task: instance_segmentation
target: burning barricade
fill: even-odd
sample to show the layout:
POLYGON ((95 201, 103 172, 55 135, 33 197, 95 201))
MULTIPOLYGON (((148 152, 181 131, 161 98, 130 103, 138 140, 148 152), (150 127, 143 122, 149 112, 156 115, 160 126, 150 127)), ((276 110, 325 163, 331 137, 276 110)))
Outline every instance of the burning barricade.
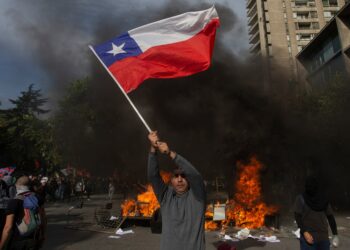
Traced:
MULTIPOLYGON (((232 199, 227 200, 225 204, 221 204, 218 202, 215 204, 208 204, 205 215, 206 217, 205 230, 215 230, 224 229, 230 226, 234 226, 242 228, 250 228, 248 229, 260 228, 264 226, 266 217, 276 214, 278 210, 276 206, 269 206, 263 202, 262 195, 260 175, 262 165, 254 156, 247 165, 239 161, 237 164, 238 175, 235 184, 235 195, 232 199)), ((146 187, 146 191, 138 195, 136 200, 132 199, 125 200, 121 205, 123 217, 134 218, 147 218, 151 219, 154 214, 160 207, 152 187, 149 183, 146 187)), ((165 183, 170 183, 171 173, 161 171, 161 176, 165 183)))
POLYGON ((251 229, 263 227, 265 224, 265 217, 274 214, 279 210, 276 206, 269 206, 263 202, 262 197, 260 174, 263 165, 253 156, 248 164, 244 164, 238 161, 237 165, 238 175, 235 184, 235 193, 234 198, 227 201, 225 205, 225 219, 216 219, 214 212, 223 204, 208 205, 206 215, 207 220, 205 226, 206 230, 216 230, 220 228, 224 228, 230 225, 234 225, 238 227, 251 229))
MULTIPOLYGON (((137 195, 137 199, 136 200, 132 199, 128 199, 123 202, 121 206, 122 210, 122 216, 135 217, 152 217, 152 216, 156 210, 160 208, 160 206, 154 193, 151 184, 147 184, 146 189, 146 191, 142 193, 137 195)), ((167 184, 170 182, 171 174, 171 173, 163 171, 160 171, 160 174, 164 182, 167 184)))

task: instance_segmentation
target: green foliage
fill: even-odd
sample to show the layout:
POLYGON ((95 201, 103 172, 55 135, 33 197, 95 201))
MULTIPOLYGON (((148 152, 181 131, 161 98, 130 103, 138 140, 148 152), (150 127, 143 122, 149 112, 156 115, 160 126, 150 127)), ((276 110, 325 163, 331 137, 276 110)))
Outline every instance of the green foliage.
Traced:
POLYGON ((7 162, 12 164, 15 163, 20 169, 27 170, 33 170, 36 160, 39 161, 47 166, 51 166, 58 163, 59 159, 53 144, 52 133, 52 126, 49 121, 38 117, 48 112, 48 110, 43 109, 42 106, 47 102, 47 98, 42 98, 41 90, 35 90, 31 84, 27 91, 23 91, 19 97, 14 100, 10 100, 14 107, 10 109, 1 111, 0 121, 1 146, 3 157, 7 162))
POLYGON ((28 88, 28 90, 26 91, 21 92, 21 96, 17 97, 19 98, 15 100, 10 99, 10 102, 15 105, 15 107, 12 111, 12 113, 14 113, 18 115, 28 115, 33 116, 36 114, 38 115, 43 114, 48 112, 48 110, 45 110, 41 108, 47 101, 47 98, 42 98, 41 90, 34 90, 33 88, 33 84, 31 84, 28 88))

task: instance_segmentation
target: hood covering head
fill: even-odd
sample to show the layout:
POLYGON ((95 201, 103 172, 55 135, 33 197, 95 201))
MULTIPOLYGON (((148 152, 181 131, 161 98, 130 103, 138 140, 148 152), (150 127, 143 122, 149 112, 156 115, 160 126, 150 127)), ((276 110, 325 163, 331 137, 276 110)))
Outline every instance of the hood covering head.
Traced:
POLYGON ((319 179, 315 176, 310 176, 306 178, 305 186, 305 190, 303 194, 303 199, 304 197, 305 202, 312 210, 317 211, 325 211, 328 205, 328 200, 325 194, 321 189, 321 187, 319 179))

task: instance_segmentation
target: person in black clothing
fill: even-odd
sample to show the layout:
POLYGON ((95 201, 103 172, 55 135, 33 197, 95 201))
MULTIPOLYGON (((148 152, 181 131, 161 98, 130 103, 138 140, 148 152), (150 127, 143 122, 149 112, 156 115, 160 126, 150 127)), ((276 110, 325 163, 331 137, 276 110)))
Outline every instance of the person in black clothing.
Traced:
POLYGON ((294 207, 295 219, 300 230, 300 250, 330 250, 330 243, 328 235, 328 223, 330 227, 333 235, 332 242, 334 246, 339 246, 339 239, 337 235, 337 228, 332 209, 325 195, 322 191, 318 179, 314 176, 309 176, 306 180, 304 193, 297 196, 294 207))
POLYGON ((44 209, 43 208, 43 201, 41 196, 36 195, 38 201, 39 209, 39 213, 42 220, 41 228, 36 231, 34 235, 30 235, 26 237, 20 236, 19 232, 16 225, 20 223, 24 216, 23 199, 19 198, 32 193, 30 190, 29 185, 30 181, 28 176, 21 176, 16 182, 17 196, 9 201, 6 211, 6 220, 4 228, 2 232, 0 243, 0 250, 5 249, 17 250, 18 249, 38 249, 44 237, 43 236, 45 229, 46 222, 44 209))
POLYGON ((15 197, 16 193, 16 189, 13 184, 12 181, 12 177, 9 175, 5 174, 0 180, 0 231, 1 233, 5 224, 6 216, 6 210, 9 200, 15 197))

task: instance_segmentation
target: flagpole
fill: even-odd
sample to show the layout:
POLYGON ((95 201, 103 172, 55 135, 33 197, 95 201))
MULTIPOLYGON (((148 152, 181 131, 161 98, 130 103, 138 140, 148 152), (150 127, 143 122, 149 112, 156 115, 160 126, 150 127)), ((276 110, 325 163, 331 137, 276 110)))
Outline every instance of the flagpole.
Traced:
POLYGON ((120 84, 114 76, 109 70, 97 54, 91 45, 88 46, 93 53, 97 58, 99 61, 109 74, 118 86, 136 113, 148 131, 149 132, 151 132, 151 130, 150 128, 138 110, 127 94, 124 90, 120 84))

